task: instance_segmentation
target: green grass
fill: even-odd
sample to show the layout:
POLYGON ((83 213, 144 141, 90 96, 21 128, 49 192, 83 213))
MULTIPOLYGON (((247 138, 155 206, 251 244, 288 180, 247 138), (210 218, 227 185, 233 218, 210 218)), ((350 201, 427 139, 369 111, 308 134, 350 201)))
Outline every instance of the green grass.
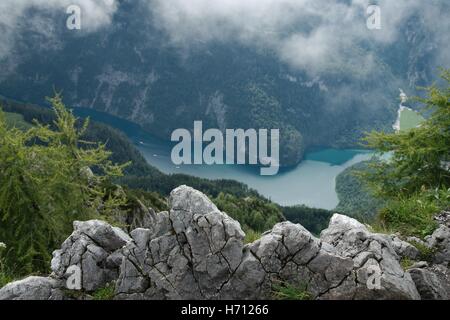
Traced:
POLYGON ((414 261, 407 257, 405 257, 400 260, 400 263, 404 271, 408 270, 414 263, 414 261))
POLYGON ((297 284, 297 285, 285 282, 280 282, 280 283, 273 285, 272 294, 273 292, 273 298, 277 300, 312 300, 312 295, 308 292, 306 284, 297 284))
POLYGON ((415 111, 409 109, 405 109, 401 111, 400 120, 400 130, 403 131, 411 129, 416 127, 425 120, 420 114, 415 111))
POLYGON ((115 295, 115 288, 114 283, 109 283, 104 287, 97 290, 93 293, 92 294, 93 299, 96 300, 113 300, 113 299, 115 295))
POLYGON ((409 197, 401 198, 390 201, 387 206, 380 210, 377 219, 373 225, 374 229, 378 231, 383 230, 399 232, 401 234, 405 236, 415 236, 422 238, 432 233, 435 229, 437 225, 433 218, 434 216, 441 208, 436 202, 426 198, 424 195, 419 194, 409 197))
POLYGON ((6 246, 4 243, 0 242, 0 288, 1 288, 10 282, 14 280, 14 277, 8 272, 4 262, 4 258, 3 256, 5 249, 6 251, 6 246))
POLYGON ((8 274, 1 271, 0 272, 0 288, 1 288, 7 284, 13 281, 14 279, 13 277, 8 274))
POLYGON ((246 233, 244 241, 245 244, 251 243, 261 238, 261 233, 253 230, 251 229, 249 229, 246 233))
POLYGON ((419 251, 420 255, 420 260, 429 261, 427 262, 432 262, 433 257, 435 253, 435 249, 430 248, 418 242, 412 241, 411 244, 416 247, 419 251))

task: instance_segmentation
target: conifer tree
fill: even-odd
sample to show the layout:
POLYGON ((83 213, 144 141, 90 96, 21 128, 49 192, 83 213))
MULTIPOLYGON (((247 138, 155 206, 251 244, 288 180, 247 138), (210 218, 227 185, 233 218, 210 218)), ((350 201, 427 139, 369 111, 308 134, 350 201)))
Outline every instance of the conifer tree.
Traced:
POLYGON ((88 126, 88 119, 80 125, 78 120, 64 105, 60 95, 56 94, 50 101, 57 116, 53 126, 43 126, 37 122, 29 129, 25 131, 15 128, 8 128, 3 114, 0 110, 0 241, 6 243, 7 247, 5 255, 6 264, 17 273, 22 274, 47 271, 51 253, 71 231, 73 220, 84 220, 101 216, 107 214, 106 209, 110 209, 120 203, 112 196, 107 196, 106 185, 110 179, 121 175, 124 166, 115 165, 109 160, 110 154, 102 144, 82 140, 81 136, 88 126))
POLYGON ((443 70, 441 77, 446 82, 447 88, 439 88, 436 84, 424 89, 428 92, 426 98, 415 98, 424 105, 424 111, 432 112, 427 119, 417 127, 407 131, 395 133, 373 132, 367 135, 365 139, 369 148, 376 150, 381 155, 389 153, 391 158, 387 161, 371 162, 371 170, 366 171, 363 175, 379 196, 396 197, 400 195, 411 195, 422 190, 439 189, 445 189, 450 187, 450 173, 449 169, 450 159, 450 70, 443 70))

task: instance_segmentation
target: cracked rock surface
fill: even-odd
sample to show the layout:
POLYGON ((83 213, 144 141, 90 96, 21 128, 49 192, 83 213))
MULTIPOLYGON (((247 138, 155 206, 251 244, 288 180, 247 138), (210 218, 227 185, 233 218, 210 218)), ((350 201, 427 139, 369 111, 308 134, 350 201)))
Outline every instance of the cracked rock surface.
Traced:
POLYGON ((420 299, 420 296, 410 275, 404 271, 399 262, 400 258, 397 252, 404 252, 403 248, 408 246, 399 244, 400 240, 388 235, 370 233, 366 226, 353 219, 343 215, 335 214, 332 217, 328 228, 321 232, 321 237, 322 241, 330 243, 340 256, 347 257, 353 260, 353 270, 351 275, 349 275, 342 285, 334 289, 330 293, 332 298, 337 295, 339 298, 344 296, 351 299, 420 299), (373 286, 366 284, 374 278, 373 286))
POLYGON ((422 299, 425 300, 450 300, 450 274, 449 269, 441 265, 437 265, 432 267, 418 268, 413 268, 408 270, 408 272, 411 276, 414 281, 422 299))
MULTIPOLYGON (((65 299, 64 291, 73 266, 80 269, 82 293, 88 294, 114 281, 115 285, 115 299, 272 299, 275 286, 289 284, 305 288, 312 299, 449 299, 448 265, 429 265, 423 262, 415 264, 411 270, 404 271, 400 264, 401 258, 416 259, 420 252, 412 245, 396 236, 371 233, 366 226, 351 218, 337 214, 333 215, 328 228, 317 238, 300 225, 289 222, 279 223, 253 243, 244 244, 245 235, 239 223, 220 210, 201 192, 186 186, 181 186, 172 191, 170 198, 170 210, 158 213, 149 210, 145 217, 145 224, 127 234, 121 230, 101 221, 74 222, 74 232, 53 255, 51 276, 47 278, 31 277, 21 281, 13 282, 0 290, 0 299, 65 299)), ((445 262, 448 239, 446 231, 438 229, 427 241, 438 249, 434 259, 445 262)))
POLYGON ((450 228, 446 225, 440 225, 433 233, 432 235, 426 238, 426 246, 435 252, 433 259, 433 263, 438 264, 443 264, 448 266, 450 263, 450 228))
POLYGON ((53 252, 53 258, 51 262, 51 268, 53 272, 51 276, 63 280, 67 280, 71 274, 69 267, 75 266, 80 272, 82 288, 86 291, 94 291, 105 286, 109 282, 113 281, 117 279, 119 266, 122 262, 123 255, 120 249, 132 239, 119 228, 113 227, 105 222, 97 220, 92 220, 84 222, 74 221, 74 232, 65 240, 60 249, 53 252))
POLYGON ((27 278, 19 281, 13 282, 8 284, 0 290, 0 300, 60 300, 64 298, 64 294, 60 288, 62 283, 54 279, 42 277, 31 276, 27 278))

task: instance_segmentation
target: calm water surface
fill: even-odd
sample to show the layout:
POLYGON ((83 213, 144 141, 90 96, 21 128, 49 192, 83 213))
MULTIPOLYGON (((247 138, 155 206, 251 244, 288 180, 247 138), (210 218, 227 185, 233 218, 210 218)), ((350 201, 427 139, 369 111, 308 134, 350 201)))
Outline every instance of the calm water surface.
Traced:
POLYGON ((170 157, 171 148, 170 144, 155 138, 144 131, 138 126, 126 121, 88 109, 77 109, 76 113, 81 116, 90 116, 95 120, 105 122, 125 132, 138 148, 149 163, 165 173, 182 173, 210 179, 233 179, 244 183, 274 201, 282 205, 289 205, 304 204, 315 208, 334 209, 339 202, 335 190, 335 177, 346 168, 358 162, 370 159, 371 153, 365 150, 320 148, 307 151, 304 161, 294 168, 280 172, 275 176, 259 176, 259 170, 245 166, 231 165, 185 165, 177 166, 172 163, 170 157))

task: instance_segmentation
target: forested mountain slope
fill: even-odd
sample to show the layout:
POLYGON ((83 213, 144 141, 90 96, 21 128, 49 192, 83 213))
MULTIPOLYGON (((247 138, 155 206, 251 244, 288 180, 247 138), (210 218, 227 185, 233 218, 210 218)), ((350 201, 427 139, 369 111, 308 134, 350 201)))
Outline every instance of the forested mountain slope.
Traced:
MULTIPOLYGON (((408 92, 429 81, 436 68, 438 39, 426 32, 428 26, 423 19, 411 15, 399 28, 397 40, 379 44, 374 34, 361 25, 362 38, 354 39, 345 45, 345 50, 338 47, 327 63, 327 68, 312 72, 281 59, 277 48, 254 45, 228 39, 203 39, 200 35, 186 46, 171 42, 172 36, 156 10, 160 1, 119 0, 108 25, 95 29, 69 30, 65 27, 66 17, 63 10, 47 10, 38 6, 24 12, 14 26, 5 25, 6 30, 15 33, 14 41, 8 48, 9 54, 0 59, 0 93, 19 100, 40 103, 45 96, 51 95, 52 86, 64 91, 67 104, 76 107, 94 108, 135 122, 153 134, 168 140, 174 128, 192 128, 194 120, 203 120, 204 127, 233 128, 281 128, 281 161, 285 166, 299 163, 306 147, 315 145, 344 147, 354 145, 363 132, 369 129, 389 129, 395 117, 399 86, 408 92)), ((293 30, 307 34, 308 26, 312 29, 317 21, 312 18, 280 32, 279 37, 288 39, 293 30)), ((355 17, 365 22, 364 10, 355 17)), ((297 50, 300 62, 305 48, 297 50)))

